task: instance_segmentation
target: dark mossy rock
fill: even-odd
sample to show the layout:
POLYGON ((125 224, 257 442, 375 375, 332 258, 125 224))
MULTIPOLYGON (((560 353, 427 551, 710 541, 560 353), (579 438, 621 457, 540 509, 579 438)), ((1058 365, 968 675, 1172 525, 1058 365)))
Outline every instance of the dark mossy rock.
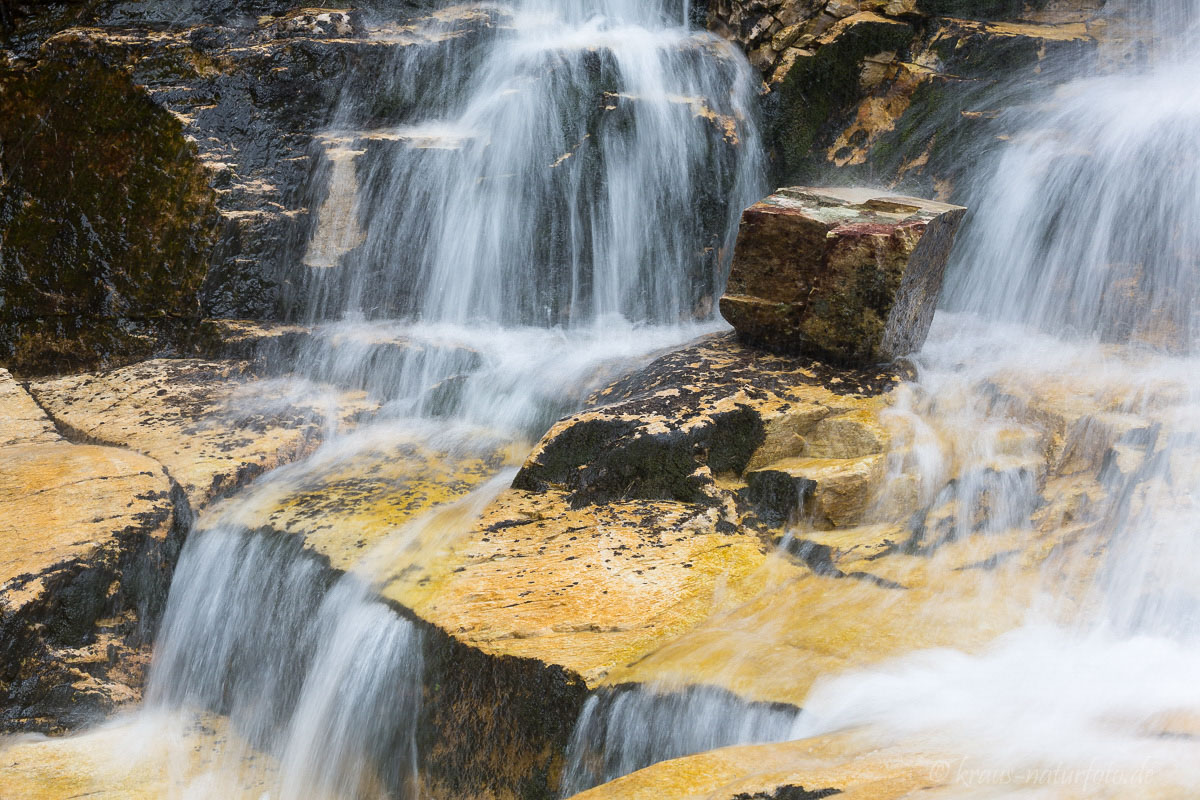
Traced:
POLYGON ((148 354, 200 317, 199 292, 207 270, 208 253, 216 233, 214 195, 179 122, 156 105, 123 73, 84 53, 44 61, 32 69, 11 68, 0 72, 0 221, 0 359, 21 373, 74 369, 148 354))
POLYGON ((831 121, 846 118, 864 94, 860 79, 865 58, 885 53, 895 54, 906 49, 916 36, 916 30, 907 23, 871 14, 860 14, 845 20, 826 36, 818 49, 798 57, 770 99, 768 137, 774 146, 778 172, 786 177, 800 174, 812 157, 831 121))
POLYGON ((708 27, 739 44, 765 79, 765 137, 776 185, 850 183, 890 186, 911 194, 970 199, 962 190, 969 167, 1021 123, 1021 107, 1044 95, 1046 88, 1094 62, 1105 26, 1104 0, 862 0, 856 3, 827 3, 816 0, 710 0, 708 27))
MULTIPOLYGON (((772 426, 828 389, 846 397, 872 397, 892 389, 897 375, 889 369, 839 369, 805 356, 769 353, 740 343, 731 335, 718 335, 656 360, 644 369, 592 397, 593 409, 565 418, 548 432, 514 479, 513 488, 529 491, 566 490, 575 506, 635 499, 666 500, 712 506, 721 505, 728 497, 715 483, 720 476, 742 476, 771 437, 772 426)), ((801 414, 809 423, 829 412, 819 409, 801 414)), ((760 505, 759 498, 750 498, 751 505, 760 505)))

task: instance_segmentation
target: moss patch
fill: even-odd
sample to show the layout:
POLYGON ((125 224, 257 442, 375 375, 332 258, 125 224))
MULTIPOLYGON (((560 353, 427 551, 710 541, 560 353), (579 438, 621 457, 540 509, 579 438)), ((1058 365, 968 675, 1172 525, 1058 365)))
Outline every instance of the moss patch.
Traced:
POLYGON ((0 310, 0 360, 21 373, 42 373, 110 363, 150 353, 199 317, 198 291, 204 279, 217 222, 213 194, 178 121, 157 106, 124 74, 85 54, 63 55, 30 68, 0 71, 0 310))

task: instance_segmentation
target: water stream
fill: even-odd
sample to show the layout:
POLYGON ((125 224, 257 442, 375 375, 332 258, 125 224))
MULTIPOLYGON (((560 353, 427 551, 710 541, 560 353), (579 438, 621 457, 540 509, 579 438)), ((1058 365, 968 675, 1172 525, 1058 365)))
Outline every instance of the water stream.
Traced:
MULTIPOLYGON (((315 330, 289 365, 300 381, 365 390, 382 404, 376 418, 351 437, 335 437, 306 462, 278 470, 199 522, 180 558, 151 672, 145 714, 157 719, 204 709, 226 716, 243 745, 226 744, 217 772, 235 776, 255 749, 273 756, 280 766, 272 797, 405 797, 415 792, 422 669, 420 630, 376 599, 375 583, 389 556, 421 536, 422 518, 401 527, 363 556, 359 566, 336 581, 295 535, 253 529, 261 503, 399 435, 451 459, 516 442, 526 452, 553 421, 581 405, 589 393, 653 354, 723 326, 713 316, 740 210, 763 193, 751 73, 741 54, 722 40, 689 27, 687 3, 606 0, 602 2, 526 0, 479 7, 491 22, 476 51, 436 51, 453 20, 406 38, 391 75, 370 76, 369 91, 352 85, 325 136, 318 221, 295 280, 307 288, 293 313, 315 330), (395 96, 399 117, 382 111, 395 96)), ((462 502, 478 511, 511 474, 502 473, 462 502)), ((190 784, 189 795, 204 796, 229 783, 207 776, 190 784)))
POLYGON ((888 416, 906 434, 895 441, 881 504, 901 507, 912 486, 925 519, 905 546, 927 556, 953 543, 980 572, 979 614, 987 614, 1022 585, 1004 560, 1020 560, 1020 548, 1053 547, 1019 628, 981 650, 932 649, 817 681, 798 714, 779 720, 752 704, 728 704, 682 684, 642 689, 635 696, 591 705, 578 726, 565 794, 665 759, 723 744, 784 742, 857 728, 880 748, 899 741, 944 753, 954 797, 980 790, 987 796, 1059 796, 1056 791, 1084 789, 1080 796, 1114 796, 1134 785, 1196 786, 1200 776, 1190 720, 1200 719, 1200 506, 1200 451, 1195 420, 1200 409, 1197 303, 1200 277, 1200 97, 1194 86, 1200 5, 1191 0, 1115 9, 1135 18, 1141 56, 1116 74, 1078 76, 1032 109, 1020 108, 1022 132, 982 165, 967 192, 973 218, 959 240, 939 314, 924 351, 915 359, 920 378, 900 389, 888 416), (1067 453, 1099 438, 1114 443, 1097 477, 1107 493, 1087 510, 1088 526, 1056 516, 1039 495, 1046 480, 1046 428, 1017 396, 1094 412, 1080 429, 1066 431, 1067 453), (1018 549, 998 552, 990 537, 1003 537, 1018 549))
MULTIPOLYGON (((415 111, 385 120, 362 96, 348 95, 326 137, 322 218, 297 279, 308 290, 294 314, 317 328, 294 366, 307 380, 365 389, 383 405, 365 434, 333 440, 310 461, 268 475, 190 538, 178 564, 147 693, 146 716, 205 710, 225 715, 247 745, 223 753, 223 768, 234 772, 255 748, 278 760, 275 797, 403 796, 417 792, 422 633, 375 598, 376 560, 420 536, 422 519, 404 525, 340 579, 284 534, 251 529, 256 494, 291 485, 400 431, 426 438, 440 452, 473 452, 497 442, 529 446, 549 424, 630 365, 720 326, 712 317, 739 211, 763 193, 750 70, 729 44, 687 26, 688 4, 639 0, 524 0, 487 6, 495 21, 479 53, 440 68, 415 111)), ((1089 510, 1090 561, 1050 558, 1023 626, 979 651, 926 650, 849 674, 825 676, 798 708, 745 702, 725 691, 668 684, 598 694, 588 701, 572 742, 563 796, 659 761, 734 743, 781 741, 858 727, 886 737, 920 737, 956 755, 1002 766, 1114 764, 1124 769, 1193 770, 1186 745, 1163 720, 1181 714, 1200 718, 1200 507, 1200 355, 1196 355, 1200 271, 1200 95, 1192 86, 1199 62, 1191 52, 1200 3, 1156 5, 1160 36, 1143 63, 1116 75, 1084 76, 1060 88, 981 172, 973 196, 974 221, 963 237, 930 343, 915 360, 920 379, 901 388, 890 413, 912 436, 892 464, 891 485, 915 475, 918 507, 956 510, 909 543, 915 552, 980 536, 1034 540, 1046 527, 1038 494, 1043 477, 1023 467, 998 469, 998 458, 1025 464, 1039 457, 1037 432, 995 388, 1079 399, 1126 423, 1098 480, 1109 491, 1089 510), (1031 435, 1013 448, 1013 427, 1031 435)), ((479 509, 510 475, 498 476, 461 502, 479 509)), ((221 796, 212 776, 193 784, 187 796, 221 796)), ((391 78, 403 81, 415 55, 406 49, 391 78)), ((988 578, 995 596, 1009 591, 1001 567, 988 578)))

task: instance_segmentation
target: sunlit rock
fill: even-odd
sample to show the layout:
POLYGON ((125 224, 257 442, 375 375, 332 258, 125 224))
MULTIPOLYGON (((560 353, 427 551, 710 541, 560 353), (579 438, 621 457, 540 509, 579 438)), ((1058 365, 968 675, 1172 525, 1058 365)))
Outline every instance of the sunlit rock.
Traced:
POLYGON ((286 380, 255 381, 245 362, 159 359, 108 372, 86 374, 36 382, 29 389, 42 407, 77 439, 126 447, 157 459, 185 493, 194 510, 239 487, 257 475, 311 453, 327 433, 351 422, 360 414, 376 407, 360 393, 342 393, 330 388, 286 380))
POLYGON ((1172 760, 1141 754, 1136 746, 1152 742, 1153 732, 1147 731, 1142 741, 1129 741, 1121 757, 1103 760, 1074 758, 1021 761, 1001 752, 991 756, 965 750, 950 736, 879 735, 860 729, 789 742, 724 748, 660 763, 574 796, 580 800, 720 800, 899 800, 918 797, 939 800, 1004 797, 1052 800, 1115 799, 1129 796, 1133 786, 1138 796, 1166 800, 1185 800, 1194 794, 1195 769, 1190 760, 1195 746, 1181 746, 1172 760))
POLYGON ((0 369, 0 591, 0 728, 60 730, 137 699, 148 657, 146 645, 165 592, 180 534, 174 515, 171 486, 160 464, 147 457, 117 448, 73 444, 61 438, 24 390, 0 369))
POLYGON ((787 188, 779 191, 744 212, 725 296, 720 301, 721 312, 744 339, 777 351, 804 353, 841 363, 866 364, 886 362, 917 350, 924 343, 940 293, 944 271, 958 226, 966 212, 964 208, 872 190, 787 188))

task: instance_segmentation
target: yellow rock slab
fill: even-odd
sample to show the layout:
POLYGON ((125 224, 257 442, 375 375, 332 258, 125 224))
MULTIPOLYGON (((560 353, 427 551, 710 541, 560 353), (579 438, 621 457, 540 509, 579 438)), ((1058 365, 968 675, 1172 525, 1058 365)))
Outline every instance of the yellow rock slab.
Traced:
POLYGON ((82 735, 63 738, 23 737, 0 738, 0 796, 5 800, 64 800, 72 797, 93 800, 160 800, 171 797, 194 797, 260 800, 273 794, 276 766, 271 758, 255 752, 237 737, 220 718, 210 717, 186 726, 174 721, 136 718, 109 724, 82 735))
POLYGON ((865 731, 851 731, 780 744, 733 747, 660 763, 574 796, 578 800, 743 800, 834 797, 840 800, 951 800, 955 798, 1027 798, 1041 800, 1117 800, 1133 796, 1161 800, 1186 800, 1195 796, 1197 743, 1174 747, 1176 762, 1128 760, 1124 763, 1056 762, 1006 764, 997 759, 965 753, 945 737, 878 738, 865 731))
POLYGON ((716 532, 720 511, 664 501, 629 501, 572 509, 561 492, 533 493, 511 490, 502 494, 439 561, 394 573, 382 591, 461 640, 490 653, 536 658, 569 668, 594 686, 612 669, 639 658, 708 617, 721 591, 737 596, 741 582, 765 561, 764 543, 755 535, 716 532))
POLYGON ((86 374, 32 383, 29 389, 48 414, 81 437, 107 444, 121 445, 153 457, 165 466, 196 509, 257 475, 310 454, 328 430, 374 407, 361 393, 305 396, 297 394, 297 385, 286 381, 253 382, 244 362, 185 359, 158 359, 103 373, 86 374), (338 419, 326 419, 328 400, 337 408, 338 419))
POLYGON ((69 444, 61 441, 0 448, 0 607, 12 611, 42 596, 58 569, 93 561, 101 550, 110 550, 115 557, 125 531, 140 531, 164 539, 170 522, 170 486, 160 464, 147 457, 115 448, 69 444))
POLYGON ((199 530, 230 524, 251 529, 266 528, 301 536, 308 549, 328 559, 331 567, 344 572, 358 567, 369 574, 405 569, 422 557, 424 547, 442 544, 440 533, 431 544, 429 537, 437 523, 410 528, 409 524, 433 508, 462 499, 515 461, 507 448, 489 446, 483 434, 479 445, 440 451, 418 434, 387 427, 361 431, 256 484, 252 490, 214 505, 199 522, 199 530))
POLYGON ((7 370, 0 368, 0 447, 15 445, 54 442, 60 439, 52 423, 27 392, 18 385, 7 370))

